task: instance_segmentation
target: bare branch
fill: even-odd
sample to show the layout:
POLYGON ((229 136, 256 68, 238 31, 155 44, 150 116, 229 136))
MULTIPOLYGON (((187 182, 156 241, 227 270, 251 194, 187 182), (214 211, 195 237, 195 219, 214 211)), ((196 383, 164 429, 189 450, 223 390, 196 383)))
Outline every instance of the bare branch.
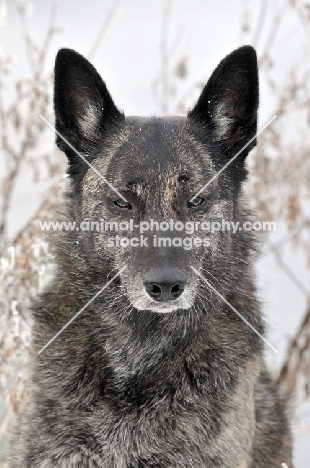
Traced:
POLYGON ((97 36, 93 45, 92 46, 88 55, 88 60, 92 60, 99 49, 102 43, 105 39, 106 38, 108 33, 117 17, 120 11, 120 7, 123 1, 124 0, 117 0, 114 5, 113 7, 110 11, 106 16, 103 23, 98 35, 97 36))

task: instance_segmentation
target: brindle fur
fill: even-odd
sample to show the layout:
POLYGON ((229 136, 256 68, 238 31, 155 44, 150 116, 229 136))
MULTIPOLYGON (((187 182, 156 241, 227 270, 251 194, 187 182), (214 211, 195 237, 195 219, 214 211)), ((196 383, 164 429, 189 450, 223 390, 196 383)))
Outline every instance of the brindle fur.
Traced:
MULTIPOLYGON (((281 468, 281 462, 292 468, 290 434, 284 407, 264 365, 262 341, 204 282, 200 281, 189 265, 193 266, 261 333, 265 333, 255 292, 253 266, 256 248, 252 234, 244 231, 216 233, 210 237, 210 249, 196 247, 189 251, 179 248, 107 248, 107 232, 62 232, 50 235, 56 259, 55 277, 33 306, 34 319, 31 376, 28 395, 23 407, 11 446, 10 468, 203 468, 281 468), (186 272, 187 288, 167 313, 148 298, 142 280, 149 268, 168 269, 172 266, 186 272), (87 307, 79 317, 39 355, 39 351, 103 286, 124 265, 124 272, 87 307)), ((257 132, 258 78, 255 50, 246 45, 226 57, 215 70, 194 108, 186 118, 126 118, 118 111, 98 73, 83 57, 71 50, 61 50, 56 58, 55 77, 56 128, 131 202, 132 210, 118 209, 113 202, 119 197, 57 136, 57 144, 68 156, 70 181, 64 205, 64 219, 78 221, 87 219, 140 220, 203 220, 220 219, 245 221, 251 218, 242 197, 242 183, 246 177, 245 158, 255 141, 202 193, 207 206, 190 211, 185 203, 257 132)))

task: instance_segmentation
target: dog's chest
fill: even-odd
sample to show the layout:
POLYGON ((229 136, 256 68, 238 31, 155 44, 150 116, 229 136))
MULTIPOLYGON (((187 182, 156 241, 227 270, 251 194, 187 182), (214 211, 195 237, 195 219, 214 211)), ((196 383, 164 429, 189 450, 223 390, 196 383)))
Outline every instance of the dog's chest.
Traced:
POLYGON ((227 395, 227 404, 223 402, 222 407, 215 409, 216 402, 208 395, 199 395, 194 392, 184 400, 179 394, 161 396, 157 400, 128 411, 106 405, 102 410, 99 420, 99 411, 92 421, 95 436, 104 460, 104 467, 137 468, 146 466, 150 468, 168 467, 205 467, 212 468, 218 466, 225 467, 239 466, 239 462, 243 463, 242 467, 247 467, 248 452, 251 446, 254 430, 254 421, 253 388, 252 383, 243 383, 238 386, 238 395, 243 394, 243 408, 239 407, 236 402, 241 400, 234 396, 227 395), (227 446, 233 447, 227 459, 227 446))

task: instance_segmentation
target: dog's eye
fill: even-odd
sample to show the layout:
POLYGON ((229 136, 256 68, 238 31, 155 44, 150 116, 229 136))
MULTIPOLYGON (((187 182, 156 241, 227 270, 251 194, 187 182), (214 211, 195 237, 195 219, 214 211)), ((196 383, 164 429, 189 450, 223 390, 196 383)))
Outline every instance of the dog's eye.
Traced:
POLYGON ((205 202, 205 199, 201 197, 196 197, 192 200, 187 202, 187 206, 188 208, 192 208, 197 207, 201 205, 205 202))
POLYGON ((122 209, 126 209, 130 210, 132 209, 132 205, 128 202, 127 202, 124 200, 120 198, 121 199, 119 199, 115 201, 114 202, 115 205, 122 209))

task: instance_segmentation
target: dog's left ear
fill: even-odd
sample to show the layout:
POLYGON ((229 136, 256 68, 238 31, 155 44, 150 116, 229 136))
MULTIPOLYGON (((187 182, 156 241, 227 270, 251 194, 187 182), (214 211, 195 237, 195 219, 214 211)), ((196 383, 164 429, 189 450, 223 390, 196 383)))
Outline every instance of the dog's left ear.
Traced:
MULTIPOLYGON (((73 50, 67 49, 61 49, 57 55, 55 65, 55 79, 54 102, 56 121, 56 130, 64 137, 79 151, 83 153, 89 158, 94 148, 108 127, 123 120, 124 116, 116 107, 101 77, 92 65, 81 55, 73 50)), ((57 134, 57 146, 67 154, 70 164, 74 166, 81 160, 70 147, 57 134)))
MULTIPOLYGON (((222 60, 211 76, 207 84, 203 90, 193 110, 188 114, 188 118, 207 126, 210 130, 214 140, 218 141, 224 153, 229 155, 240 150, 249 140, 255 136, 257 129, 257 116, 259 93, 257 58, 255 50, 250 46, 243 46, 234 51, 222 60)), ((256 139, 244 151, 240 157, 244 158, 255 145, 256 139)))

